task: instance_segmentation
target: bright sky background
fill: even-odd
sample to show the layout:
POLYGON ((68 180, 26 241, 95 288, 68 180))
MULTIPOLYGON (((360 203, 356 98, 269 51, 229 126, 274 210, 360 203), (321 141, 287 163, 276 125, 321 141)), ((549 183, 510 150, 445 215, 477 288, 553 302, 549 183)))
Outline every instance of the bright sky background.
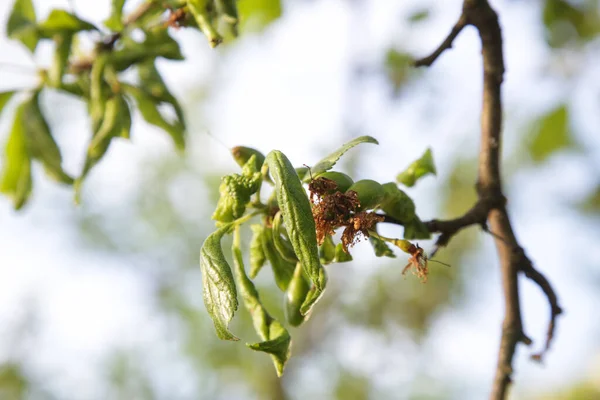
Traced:
MULTIPOLYGON (((0 360, 23 354, 35 368, 33 373, 59 393, 77 393, 73 399, 103 399, 100 370, 107 349, 118 347, 148 348, 170 336, 154 314, 149 283, 123 258, 107 256, 73 246, 75 230, 68 222, 88 204, 119 207, 128 202, 144 161, 174 150, 164 134, 136 120, 132 143, 118 143, 86 183, 81 210, 72 205, 72 193, 47 181, 40 172, 36 174, 34 197, 24 211, 15 214, 6 198, 0 198, 0 360), (15 346, 14 328, 34 309, 39 326, 20 346, 15 346)), ((416 10, 420 1, 368 1, 357 23, 346 0, 322 0, 288 5, 288 14, 259 37, 246 36, 231 49, 210 50, 202 36, 181 30, 177 33, 189 62, 160 64, 173 91, 185 100, 188 90, 210 79, 216 89, 198 114, 190 107, 192 146, 190 160, 198 148, 208 147, 218 162, 214 167, 229 172, 235 167, 226 149, 206 134, 207 130, 226 145, 249 144, 263 150, 282 149, 295 164, 311 163, 349 138, 342 121, 348 103, 349 59, 357 56, 368 65, 379 63, 386 48, 393 44, 418 54, 439 44, 459 15, 461 1, 428 1, 436 10, 428 22, 411 28, 400 18, 409 10, 416 10)), ((508 185, 510 210, 517 234, 532 259, 554 284, 566 313, 559 321, 557 337, 544 367, 528 361, 527 350, 520 346, 515 367, 519 393, 563 386, 600 372, 600 349, 597 287, 587 284, 590 265, 597 270, 600 257, 597 227, 560 205, 585 196, 595 179, 589 168, 600 170, 599 116, 586 113, 577 135, 594 156, 586 163, 573 154, 558 155, 546 167, 519 173, 508 185)), ((399 100, 391 102, 389 85, 380 78, 369 79, 358 105, 366 133, 380 139, 381 145, 360 147, 363 163, 357 177, 391 181, 398 171, 431 145, 440 173, 437 179, 427 178, 412 192, 423 218, 434 217, 440 200, 436 197, 457 154, 476 156, 481 86, 479 44, 474 29, 467 29, 419 82, 399 100)), ((510 119, 505 130, 507 154, 516 148, 521 127, 534 115, 548 109, 567 93, 582 114, 600 86, 597 52, 584 61, 591 66, 578 71, 580 82, 568 87, 556 83, 556 73, 547 70, 549 53, 543 43, 537 7, 532 2, 491 1, 500 14, 504 31, 507 70, 504 88, 505 110, 510 119)), ((431 376, 451 377, 476 400, 488 392, 495 363, 502 312, 499 277, 495 258, 474 255, 473 263, 489 263, 489 274, 482 277, 473 294, 477 300, 460 312, 447 315, 435 328, 426 351, 431 354, 431 376)), ((89 130, 83 106, 63 97, 53 97, 45 106, 51 110, 55 102, 64 108, 49 117, 65 149, 67 170, 78 171, 89 130)), ((537 288, 523 280, 523 310, 526 329, 538 349, 545 334, 549 307, 537 288)), ((348 338, 344 362, 368 369, 371 350, 358 333, 348 338)), ((0 38, 0 62, 28 66, 33 64, 19 44, 0 38)), ((74 1, 81 17, 100 22, 108 13, 109 1, 74 1)), ((0 67, 0 90, 32 85, 31 75, 0 67)), ((179 386, 184 399, 188 389, 181 383, 191 372, 177 365, 163 378, 165 387, 179 386)), ((397 360, 377 378, 385 388, 387 380, 403 379, 402 360, 397 360)), ((68 7, 68 1, 37 1, 38 17, 46 14, 51 7, 68 7)), ((172 358, 168 342, 144 357, 154 361, 172 358)), ((3 30, 12 1, 0 1, 0 26, 3 30)), ((10 122, 6 112, 0 123, 0 140, 4 142, 10 122)), ((486 239, 487 254, 494 254, 491 239, 486 239)), ((36 62, 42 64, 48 61, 47 50, 36 62)), ((366 261, 367 252, 356 257, 366 261)))

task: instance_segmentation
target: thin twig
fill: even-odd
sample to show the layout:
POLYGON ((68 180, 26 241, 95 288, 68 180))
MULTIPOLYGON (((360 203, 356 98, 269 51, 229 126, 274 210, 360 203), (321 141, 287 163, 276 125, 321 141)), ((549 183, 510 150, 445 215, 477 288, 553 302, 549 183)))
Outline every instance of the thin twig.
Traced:
POLYGON ((537 360, 549 349, 556 323, 556 318, 562 311, 558 304, 558 299, 547 279, 535 269, 517 241, 505 206, 506 202, 502 189, 500 167, 500 150, 502 126, 502 111, 501 88, 504 71, 504 65, 501 30, 496 12, 491 8, 487 0, 464 0, 462 14, 450 33, 441 45, 429 56, 417 61, 414 66, 429 66, 446 50, 451 48, 453 41, 466 25, 473 25, 478 31, 482 45, 483 69, 483 101, 481 115, 481 144, 479 156, 478 177, 476 187, 479 201, 461 217, 452 220, 442 221, 435 220, 425 223, 430 231, 442 233, 435 244, 439 247, 447 245, 451 238, 465 227, 477 224, 494 236, 500 264, 505 304, 505 314, 496 371, 490 399, 495 400, 506 399, 508 387, 511 382, 513 356, 518 342, 528 344, 532 343, 523 330, 519 298, 518 273, 522 272, 543 290, 551 306, 551 315, 545 347, 541 353, 533 356, 537 360))
POLYGON ((442 43, 432 54, 428 56, 415 61, 414 64, 415 67, 427 66, 431 66, 442 53, 446 50, 451 48, 454 40, 462 30, 468 24, 465 13, 463 14, 456 23, 447 37, 442 43))

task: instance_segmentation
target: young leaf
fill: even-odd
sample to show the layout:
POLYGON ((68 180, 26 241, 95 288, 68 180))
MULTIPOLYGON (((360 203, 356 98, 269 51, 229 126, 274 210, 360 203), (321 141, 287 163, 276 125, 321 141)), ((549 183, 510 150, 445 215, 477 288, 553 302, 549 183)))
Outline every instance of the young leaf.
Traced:
MULTIPOLYGON (((356 138, 351 141, 346 143, 337 150, 326 157, 313 166, 310 170, 312 176, 317 176, 322 173, 331 169, 342 156, 349 150, 359 144, 364 143, 368 143, 379 144, 377 140, 370 136, 363 136, 356 138)), ((310 178, 310 173, 309 176, 304 178, 305 181, 310 178)))
POLYGON ((232 147, 231 152, 233 157, 236 162, 240 167, 244 167, 248 162, 254 155, 254 160, 255 166, 257 171, 260 171, 265 159, 265 157, 262 153, 255 149, 248 147, 241 146, 237 146, 233 148, 232 147))
POLYGON ((116 32, 120 32, 124 29, 124 25, 122 21, 123 15, 123 7, 125 3, 125 0, 112 0, 111 7, 111 13, 109 17, 103 22, 106 27, 111 30, 116 32))
POLYGON ((241 217, 244 213, 252 195, 259 189, 261 180, 258 172, 258 179, 255 177, 249 178, 246 176, 238 174, 233 174, 225 176, 221 179, 221 183, 219 188, 220 196, 216 209, 212 216, 214 220, 227 223, 241 217))
POLYGON ((292 278, 295 264, 295 262, 290 262, 283 258, 277 250, 275 246, 273 237, 274 233, 272 228, 265 228, 262 237, 262 243, 263 251, 272 268, 276 284, 282 291, 286 291, 292 278))
POLYGON ((232 225, 228 224, 209 235, 203 244, 200 254, 200 265, 202 273, 203 283, 203 297, 206 308, 213 321, 217 335, 220 339, 227 340, 240 340, 228 330, 229 323, 238 307, 237 294, 236 288, 230 267, 225 258, 221 246, 221 240, 224 235, 230 233, 232 225))
POLYGON ((291 163, 281 151, 273 150, 267 156, 265 162, 275 183, 277 198, 289 236, 293 248, 307 275, 311 279, 312 283, 310 302, 303 305, 301 311, 304 315, 309 312, 311 307, 320 297, 325 287, 327 279, 325 271, 320 262, 316 236, 316 229, 309 200, 291 163))
POLYGON ((264 225, 260 224, 252 224, 251 227, 252 233, 252 237, 250 243, 250 278, 255 278, 258 273, 265 263, 266 261, 266 256, 263 249, 263 245, 264 225))
POLYGON ((398 182, 403 184, 406 186, 411 187, 415 184, 417 180, 429 174, 436 175, 436 169, 434 163, 432 154, 431 149, 427 149, 423 155, 419 159, 415 161, 404 171, 399 174, 396 178, 398 182))
POLYGON ((40 92, 36 91, 34 95, 23 103, 23 115, 22 115, 26 138, 28 151, 32 158, 34 158, 42 162, 44 169, 48 175, 60 183, 73 184, 73 178, 62 169, 62 158, 60 150, 52 135, 49 127, 42 113, 39 103, 39 96, 40 92))
POLYGON ((31 160, 27 148, 27 142, 25 134, 25 128, 23 122, 24 104, 21 104, 16 110, 12 127, 5 149, 5 156, 2 163, 2 174, 0 182, 0 192, 10 196, 13 200, 13 205, 16 210, 20 209, 27 201, 32 188, 31 165, 31 160))
POLYGON ((303 272, 302 264, 298 262, 295 268, 293 276, 286 291, 285 300, 285 306, 284 308, 286 319, 291 326, 300 326, 308 317, 300 313, 301 305, 303 304, 310 289, 310 285, 303 272))
POLYGON ((56 9, 52 10, 47 19, 38 25, 38 29, 43 37, 50 38, 56 34, 72 34, 86 30, 98 30, 94 25, 64 10, 56 9))
POLYGON ((385 256, 386 257, 395 258, 396 256, 391 248, 387 244, 387 243, 380 239, 374 236, 370 236, 369 239, 370 242, 373 247, 376 256, 381 257, 385 256))
POLYGON ((167 132, 171 137, 174 142, 177 149, 183 151, 185 147, 185 128, 181 121, 174 121, 173 123, 169 123, 159 110, 160 101, 155 99, 139 88, 129 85, 123 85, 126 91, 135 101, 142 116, 147 122, 160 128, 167 132))
POLYGON ((6 34, 9 38, 18 40, 22 43, 33 53, 39 40, 39 35, 36 24, 36 15, 32 0, 16 0, 13 7, 7 23, 6 34))
POLYGON ((260 301, 259 295, 254 285, 246 274, 243 262, 242 253, 240 247, 240 240, 239 227, 236 227, 234 234, 233 247, 232 247, 234 267, 236 274, 236 279, 243 302, 252 317, 254 328, 264 342, 253 344, 247 344, 248 347, 257 351, 262 351, 270 354, 277 372, 278 377, 282 375, 285 365, 291 354, 291 337, 285 328, 276 320, 270 316, 260 301))

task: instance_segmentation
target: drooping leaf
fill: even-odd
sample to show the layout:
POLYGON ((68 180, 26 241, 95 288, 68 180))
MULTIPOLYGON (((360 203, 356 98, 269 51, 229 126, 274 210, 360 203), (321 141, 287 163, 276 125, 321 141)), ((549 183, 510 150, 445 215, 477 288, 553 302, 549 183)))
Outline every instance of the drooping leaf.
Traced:
POLYGON ((348 262, 353 260, 353 257, 348 253, 344 250, 344 247, 342 243, 338 243, 335 248, 335 255, 334 262, 339 263, 348 262))
POLYGON ((436 175, 436 169, 434 163, 432 154, 431 149, 428 148, 425 152, 419 159, 415 161, 406 169, 398 175, 396 179, 400 183, 404 184, 406 186, 411 187, 421 178, 429 174, 436 175))
POLYGON ((285 365, 291 354, 291 337, 285 328, 275 319, 271 317, 260 301, 259 295, 254 285, 246 274, 243 262, 242 253, 240 247, 240 240, 239 227, 235 228, 234 237, 232 250, 237 282, 244 304, 252 317, 254 328, 263 341, 259 343, 251 344, 247 344, 248 347, 257 351, 262 351, 270 354, 277 372, 278 377, 282 375, 285 365))
POLYGON ((220 339, 227 340, 239 340, 236 336, 231 333, 228 328, 229 323, 238 307, 237 294, 233 276, 231 269, 224 256, 221 244, 221 240, 224 235, 231 232, 232 226, 233 225, 229 224, 222 227, 207 237, 203 244, 200 254, 200 265, 202 273, 203 285, 203 297, 206 308, 213 321, 217 335, 220 339))
POLYGON ((23 117, 25 105, 21 104, 16 110, 12 127, 5 149, 5 156, 2 162, 2 175, 0 183, 0 192, 4 193, 12 198, 14 207, 18 211, 27 201, 31 192, 32 185, 31 168, 31 161, 27 147, 27 141, 23 117))
POLYGON ((263 249, 263 238, 265 227, 261 224, 252 224, 251 227, 252 233, 252 237, 250 243, 250 278, 254 279, 260 270, 264 265, 266 261, 266 256, 263 249))
POLYGON ((22 43, 32 52, 34 51, 39 40, 39 35, 36 23, 36 15, 32 0, 15 0, 12 10, 7 23, 6 32, 7 36, 12 39, 18 40, 22 43))
POLYGON ((110 15, 107 19, 103 21, 104 25, 109 29, 116 32, 120 32, 124 29, 124 25, 122 20, 123 18, 123 8, 126 0, 112 0, 111 5, 111 11, 110 15))
POLYGON ((280 290, 284 292, 287 290, 293 275, 294 269, 296 263, 287 260, 280 255, 275 246, 273 228, 267 227, 264 230, 262 237, 262 243, 263 251, 273 271, 275 281, 280 290))
POLYGON ((140 82, 140 88, 155 98, 172 106, 176 114, 178 120, 185 130, 185 119, 183 110, 176 98, 170 92, 155 65, 155 60, 153 59, 144 62, 137 65, 140 82))
POLYGON ((310 289, 310 285, 304 273, 301 263, 297 263, 292 279, 290 282, 285 295, 285 306, 284 308, 286 319, 291 326, 298 326, 305 322, 308 317, 307 315, 303 315, 300 311, 303 304, 310 289))
POLYGON ((369 239, 370 242, 373 247, 376 257, 386 257, 395 258, 396 256, 393 251, 386 242, 374 236, 370 236, 369 239))
MULTIPOLYGON (((379 144, 377 140, 370 136, 363 136, 356 138, 351 141, 346 143, 337 150, 326 157, 320 161, 311 168, 311 172, 313 176, 317 176, 322 173, 332 168, 336 163, 347 151, 361 143, 368 143, 379 144)), ((307 179, 305 176, 305 182, 307 179)), ((307 178, 310 179, 310 176, 307 178)))
POLYGON ((274 245, 277 251, 282 258, 287 261, 295 264, 298 261, 293 249, 292 245, 285 239, 281 236, 284 232, 284 228, 282 226, 282 216, 280 211, 274 217, 272 222, 273 240, 274 245))
POLYGON ((28 151, 31 157, 40 161, 42 164, 46 173, 52 178, 58 182, 69 184, 73 184, 73 179, 70 175, 66 173, 62 167, 62 156, 59 147, 54 139, 40 107, 39 100, 40 91, 36 91, 32 97, 23 103, 23 115, 22 115, 28 151))
POLYGON ((576 148, 577 146, 572 137, 568 122, 569 116, 567 108, 563 105, 554 109, 545 115, 537 122, 533 132, 532 140, 529 145, 529 151, 534 162, 539 163, 543 162, 554 153, 563 149, 576 148))
POLYGON ((92 23, 85 21, 65 10, 53 9, 47 19, 39 24, 38 27, 40 33, 43 37, 50 38, 57 34, 73 34, 81 31, 90 30, 98 30, 92 23))
POLYGON ((322 243, 319 247, 319 253, 321 261, 324 265, 330 264, 334 261, 336 253, 335 252, 336 247, 331 236, 327 235, 322 243))
POLYGON ((160 101, 154 98, 139 88, 129 85, 123 85, 127 94, 133 97, 142 116, 147 122, 160 128, 167 132, 171 137, 177 149, 183 151, 185 147, 185 128, 182 122, 178 120, 169 123, 166 118, 159 110, 160 101))
MULTIPOLYGON (((281 151, 273 150, 267 156, 265 162, 275 183, 275 187, 278 202, 293 248, 307 275, 311 280, 313 285, 304 305, 300 311, 306 315, 321 296, 325 287, 327 279, 325 271, 320 262, 316 237, 316 229, 309 200, 300 180, 288 158, 281 151)), ((331 162, 334 157, 336 162, 339 156, 334 156, 327 162, 331 162)))

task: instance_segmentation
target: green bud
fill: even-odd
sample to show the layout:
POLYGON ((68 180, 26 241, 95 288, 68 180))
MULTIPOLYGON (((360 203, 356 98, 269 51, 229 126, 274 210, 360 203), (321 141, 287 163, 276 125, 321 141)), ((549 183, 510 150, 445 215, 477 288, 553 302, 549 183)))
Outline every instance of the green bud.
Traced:
POLYGON ((333 171, 324 172, 317 177, 324 178, 332 180, 337 183, 337 190, 341 192, 346 192, 354 183, 351 177, 346 174, 339 172, 333 171))
POLYGON ((372 209, 378 206, 384 198, 384 190, 383 186, 379 183, 373 180, 366 179, 355 182, 346 192, 353 191, 357 193, 360 204, 360 210, 368 209, 372 209))

